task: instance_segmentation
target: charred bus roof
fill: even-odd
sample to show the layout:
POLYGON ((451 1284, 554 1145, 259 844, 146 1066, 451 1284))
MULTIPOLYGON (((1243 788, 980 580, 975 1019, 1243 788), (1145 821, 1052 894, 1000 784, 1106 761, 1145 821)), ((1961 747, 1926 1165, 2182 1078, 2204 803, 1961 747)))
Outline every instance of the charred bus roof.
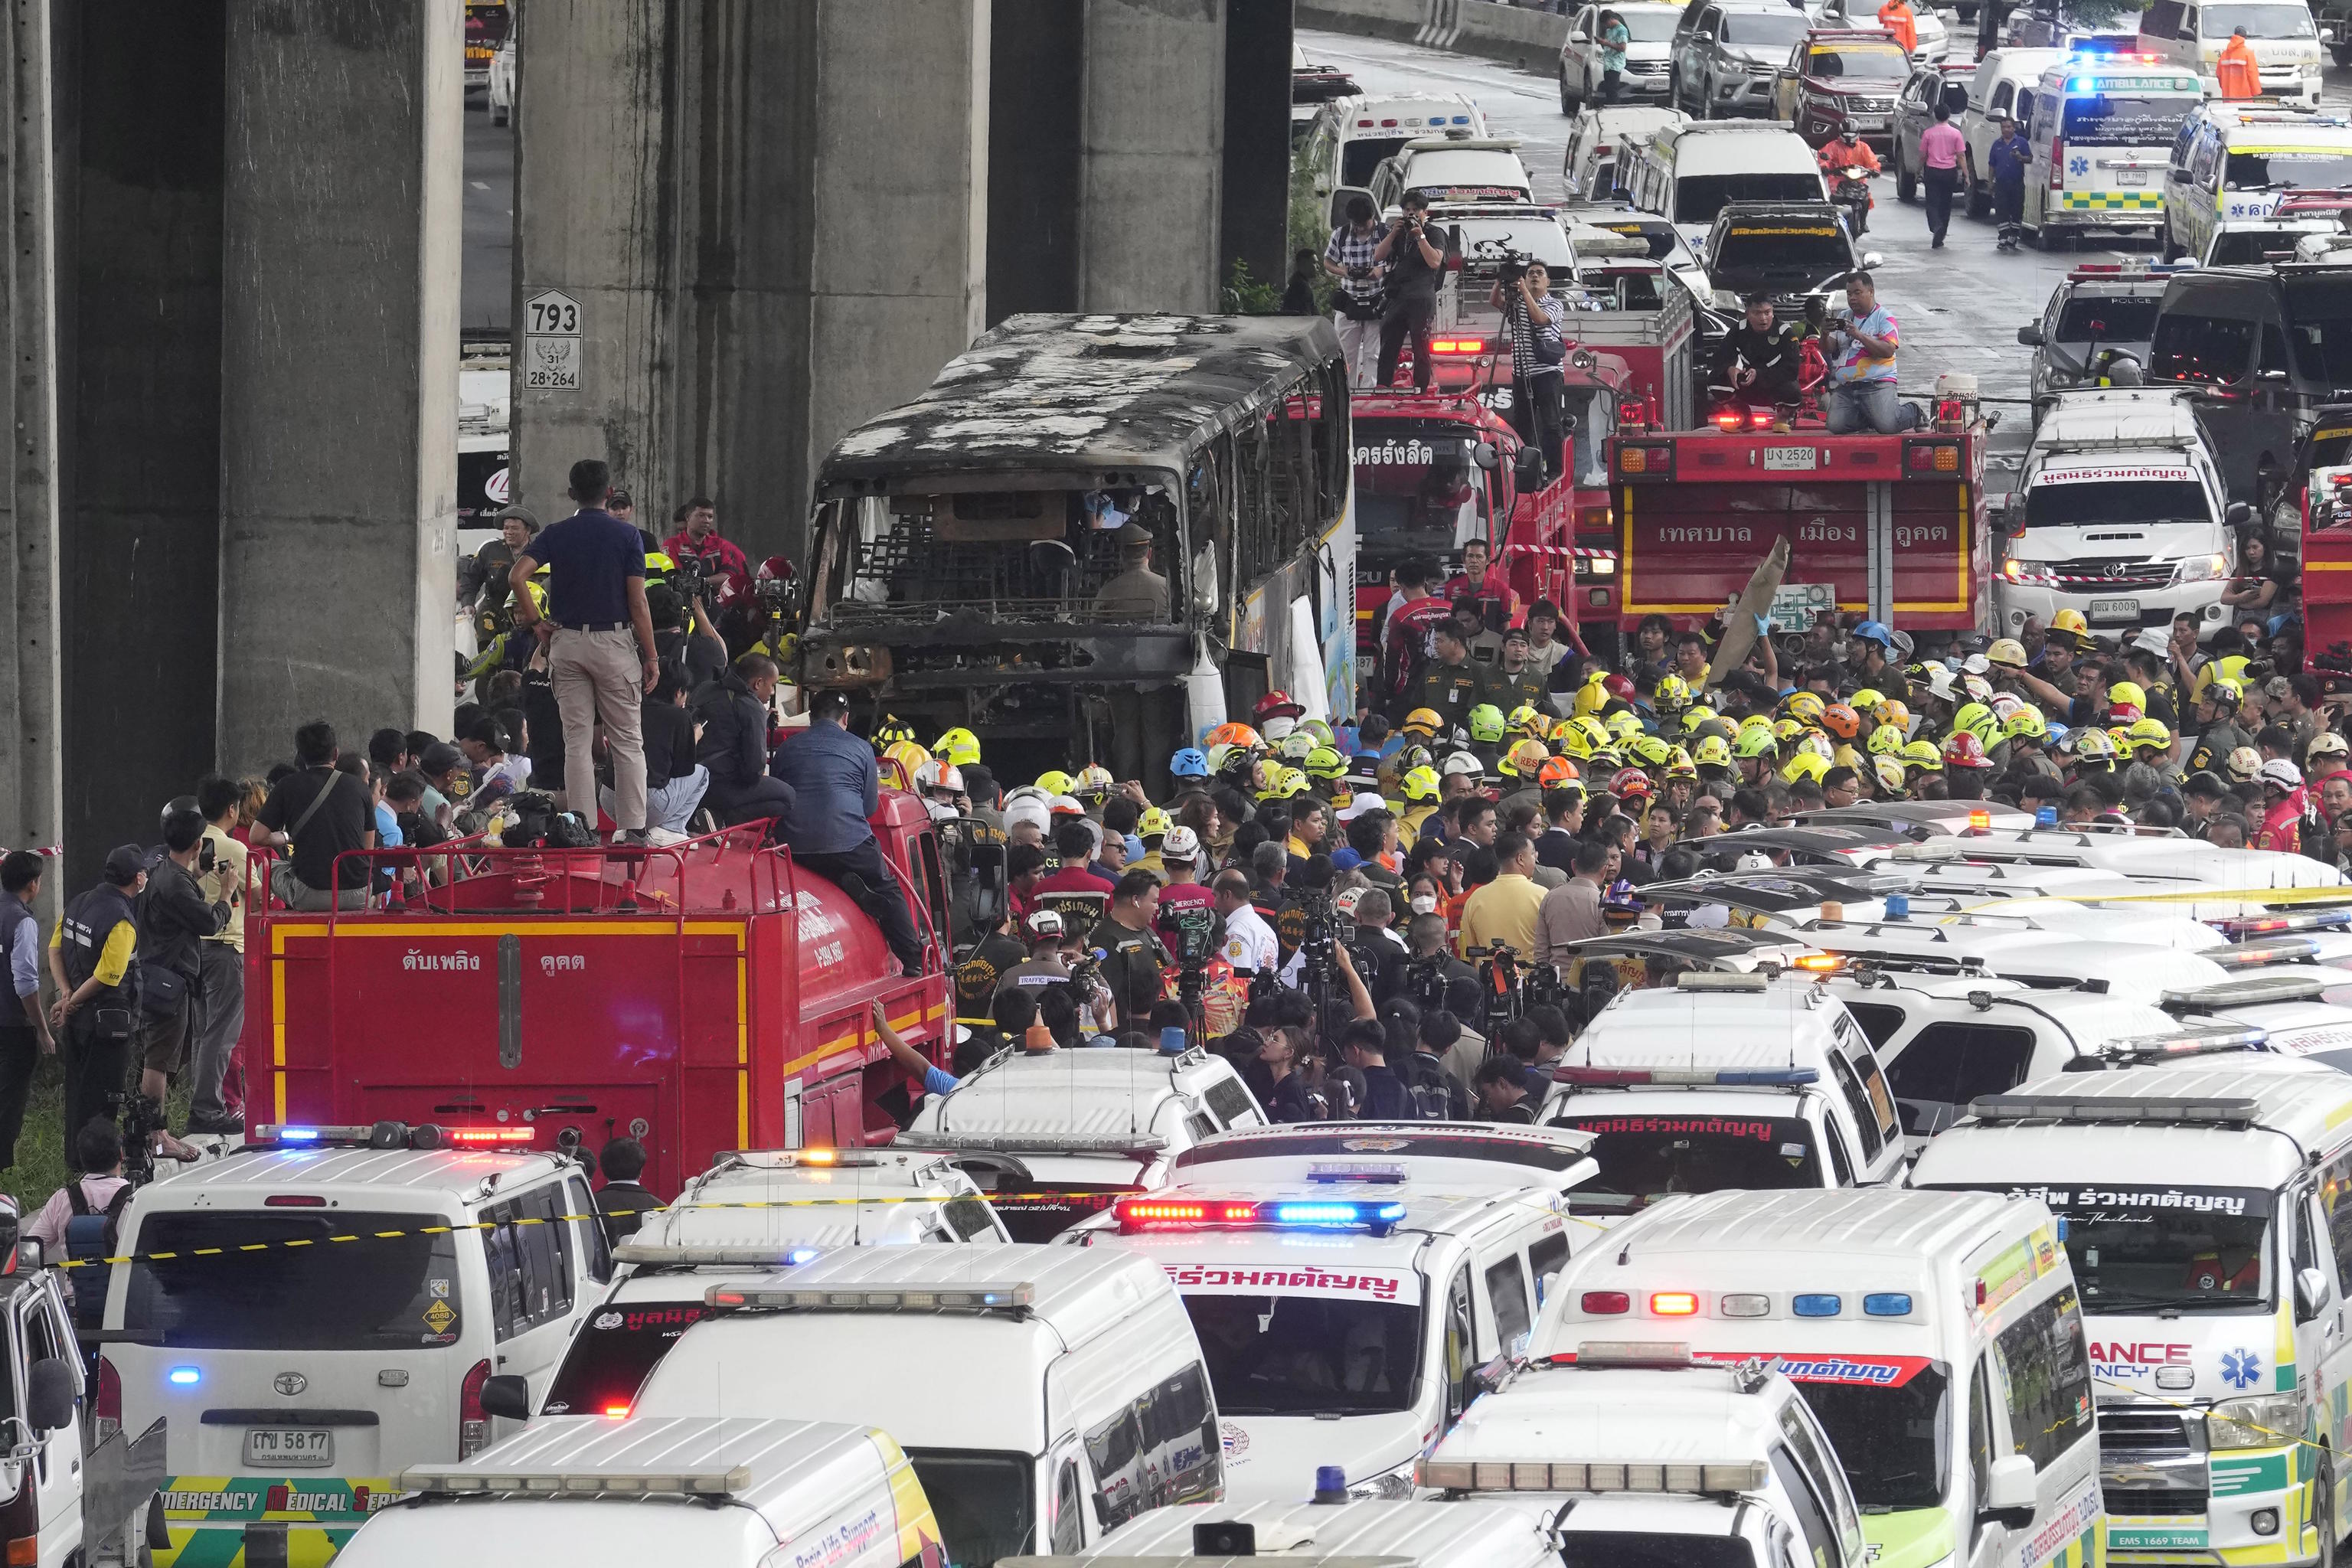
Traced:
POLYGON ((837 441, 820 469, 816 499, 992 488, 1010 476, 1066 476, 1068 487, 1139 484, 1150 473, 1183 473, 1194 450, 1223 431, 1263 412, 1339 353, 1335 330, 1322 318, 1169 315, 1026 314, 1008 318, 945 365, 920 397, 867 420, 837 441))

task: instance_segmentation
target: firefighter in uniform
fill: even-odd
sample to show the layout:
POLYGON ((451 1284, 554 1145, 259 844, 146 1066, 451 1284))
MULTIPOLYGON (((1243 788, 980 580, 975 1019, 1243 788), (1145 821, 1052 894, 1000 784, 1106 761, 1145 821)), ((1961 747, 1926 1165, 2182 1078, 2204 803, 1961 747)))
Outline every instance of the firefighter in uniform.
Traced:
POLYGON ((137 847, 125 845, 109 853, 100 883, 68 903, 50 942, 50 962, 58 994, 50 1018, 63 1041, 64 1112, 68 1159, 76 1146, 75 1136, 90 1119, 107 1116, 126 1085, 137 1003, 137 926, 133 900, 145 884, 144 856, 137 847))

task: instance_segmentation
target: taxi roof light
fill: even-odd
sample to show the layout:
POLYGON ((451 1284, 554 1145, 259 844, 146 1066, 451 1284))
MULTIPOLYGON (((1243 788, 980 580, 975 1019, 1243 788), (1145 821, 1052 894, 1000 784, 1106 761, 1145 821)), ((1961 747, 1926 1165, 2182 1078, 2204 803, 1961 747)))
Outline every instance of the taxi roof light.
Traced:
POLYGON ((431 1495, 518 1492, 574 1496, 604 1494, 727 1497, 749 1488, 752 1475, 748 1465, 704 1470, 617 1469, 604 1470, 569 1470, 562 1468, 502 1468, 494 1473, 455 1465, 429 1464, 410 1467, 399 1478, 400 1489, 431 1495))
POLYGON ((957 1283, 879 1290, 775 1288, 717 1285, 705 1290, 705 1302, 713 1311, 766 1311, 803 1310, 865 1312, 982 1311, 1024 1315, 1034 1308, 1034 1285, 1028 1282, 957 1283))

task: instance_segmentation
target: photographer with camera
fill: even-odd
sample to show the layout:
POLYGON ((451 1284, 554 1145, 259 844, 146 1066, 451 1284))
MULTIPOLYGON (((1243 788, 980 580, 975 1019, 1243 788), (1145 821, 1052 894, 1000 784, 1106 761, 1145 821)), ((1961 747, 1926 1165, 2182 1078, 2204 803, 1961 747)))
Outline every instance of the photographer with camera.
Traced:
POLYGON ((196 876, 198 861, 206 851, 205 821, 199 808, 191 806, 168 812, 163 822, 165 855, 152 867, 135 905, 139 929, 140 1013, 138 1039, 142 1066, 139 1092, 150 1103, 149 1118, 160 1125, 169 1081, 186 1050, 194 993, 202 976, 202 942, 226 930, 232 912, 226 899, 211 899, 196 876))
POLYGON ((236 822, 243 792, 236 780, 209 775, 198 784, 195 801, 205 824, 195 866, 201 894, 209 902, 226 904, 230 913, 223 928, 201 940, 192 1033, 191 1106, 187 1127, 191 1132, 232 1134, 243 1131, 243 1117, 229 1109, 224 1092, 225 1077, 242 1030, 245 1013, 243 959, 244 913, 242 903, 250 854, 230 833, 236 822))
POLYGON ((1382 237, 1376 209, 1367 195, 1351 196, 1346 210, 1347 223, 1332 230, 1323 258, 1324 269, 1338 284, 1333 296, 1333 320, 1353 389, 1371 387, 1377 361, 1383 307, 1380 279, 1382 268, 1376 255, 1382 237))
POLYGON ((1489 304, 1503 312, 1503 321, 1512 345, 1513 396, 1507 417, 1514 430, 1541 455, 1546 483, 1561 472, 1564 416, 1562 366, 1566 353, 1563 308, 1549 292, 1549 270, 1542 262, 1509 252, 1490 291, 1489 304))
POLYGON ((1348 889, 1334 900, 1335 910, 1352 922, 1341 939, 1352 957, 1356 970, 1376 1004, 1384 1003, 1403 991, 1409 955, 1403 942, 1391 927, 1393 907, 1390 894, 1377 886, 1348 889))
POLYGON ((1430 390, 1434 368, 1430 344, 1438 287, 1444 272, 1445 252, 1443 244, 1429 232, 1426 196, 1408 191, 1402 199, 1402 212, 1375 248, 1374 258, 1387 267, 1376 386, 1386 389, 1394 384, 1400 351, 1408 335, 1413 343, 1415 390, 1423 394, 1430 390))
POLYGON ((718 534, 714 502, 699 495, 682 503, 673 514, 674 531, 663 543, 663 552, 679 565, 694 562, 698 580, 710 586, 705 599, 730 608, 751 599, 754 580, 747 557, 740 548, 718 534))
POLYGON ((1084 943, 1088 952, 1101 952, 1100 971, 1115 999, 1119 1031, 1142 1028, 1160 990, 1161 974, 1172 960, 1155 931, 1160 891, 1159 881, 1150 870, 1139 867, 1125 873, 1116 887, 1104 918, 1087 933, 1084 943))

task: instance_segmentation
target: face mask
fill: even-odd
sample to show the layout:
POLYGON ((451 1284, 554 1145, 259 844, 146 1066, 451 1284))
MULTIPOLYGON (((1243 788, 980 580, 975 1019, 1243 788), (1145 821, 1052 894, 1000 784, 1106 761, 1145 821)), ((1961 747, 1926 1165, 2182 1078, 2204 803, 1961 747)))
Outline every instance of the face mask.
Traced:
POLYGON ((1437 900, 1433 895, 1423 894, 1412 896, 1409 903, 1414 914, 1424 914, 1435 912, 1437 906, 1437 900))

